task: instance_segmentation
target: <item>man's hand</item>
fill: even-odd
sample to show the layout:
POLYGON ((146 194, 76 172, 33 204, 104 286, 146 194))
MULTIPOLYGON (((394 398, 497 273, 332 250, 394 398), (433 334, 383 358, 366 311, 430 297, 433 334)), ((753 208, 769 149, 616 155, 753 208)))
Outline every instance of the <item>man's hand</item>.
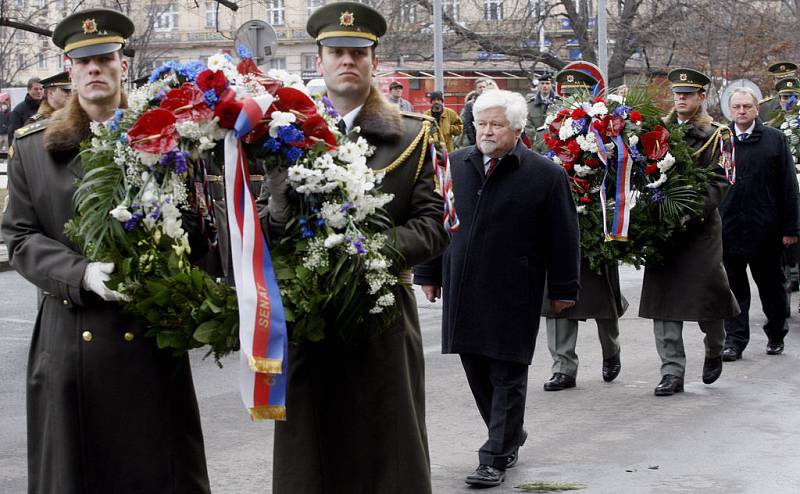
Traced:
POLYGON ((130 301, 129 297, 119 292, 109 289, 106 284, 115 268, 114 264, 109 262, 90 262, 87 266, 84 273, 82 283, 83 288, 96 294, 106 301, 130 301))
POLYGON ((426 297, 429 302, 434 303, 437 299, 441 298, 441 287, 432 285, 422 285, 421 288, 426 297))
POLYGON ((783 236, 783 245, 787 246, 797 244, 798 240, 800 237, 796 236, 783 236))
POLYGON ((556 314, 558 314, 565 310, 574 306, 576 302, 572 300, 551 300, 550 303, 551 310, 556 314))
POLYGON ((282 167, 267 172, 267 177, 266 184, 269 194, 268 210, 271 221, 277 224, 285 224, 289 219, 289 207, 288 196, 290 188, 288 181, 288 170, 282 167))

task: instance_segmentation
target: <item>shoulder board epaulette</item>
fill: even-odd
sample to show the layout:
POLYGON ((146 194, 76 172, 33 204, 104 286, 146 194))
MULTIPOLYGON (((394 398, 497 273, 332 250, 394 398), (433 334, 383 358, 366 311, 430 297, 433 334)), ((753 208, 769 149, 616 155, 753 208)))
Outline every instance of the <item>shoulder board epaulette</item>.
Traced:
POLYGON ((759 101, 759 105, 760 105, 774 99, 776 97, 774 96, 769 96, 771 97, 764 98, 759 101))
POLYGON ((26 125, 16 130, 14 134, 15 139, 19 139, 28 136, 40 131, 46 129, 49 123, 49 119, 42 119, 42 120, 26 125))
POLYGON ((435 120, 430 116, 425 115, 421 113, 411 112, 400 111, 401 115, 403 116, 425 121, 425 120, 436 123, 435 122, 435 120))
POLYGON ((35 122, 45 118, 45 115, 41 113, 37 113, 30 117, 30 121, 33 122, 35 122))

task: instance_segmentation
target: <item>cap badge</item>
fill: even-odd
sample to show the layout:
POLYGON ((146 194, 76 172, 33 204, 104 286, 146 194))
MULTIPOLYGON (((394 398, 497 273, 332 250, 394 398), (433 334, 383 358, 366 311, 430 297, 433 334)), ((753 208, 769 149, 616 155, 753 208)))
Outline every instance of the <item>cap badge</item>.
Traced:
POLYGON ((97 27, 95 19, 86 18, 83 22, 82 27, 84 34, 93 34, 97 32, 97 27))
POLYGON ((784 65, 780 65, 780 66, 779 70, 784 71, 786 70, 786 66, 784 65))
POLYGON ((679 76, 680 81, 687 81, 688 79, 688 74, 684 73, 681 73, 679 76))
POLYGON ((788 81, 786 84, 787 87, 793 87, 793 83, 792 81, 788 81))
POLYGON ((341 26, 352 27, 354 23, 354 15, 352 12, 342 11, 339 20, 341 26))
POLYGON ((567 75, 567 79, 566 77, 567 82, 571 83, 574 82, 574 76, 572 75, 567 75))

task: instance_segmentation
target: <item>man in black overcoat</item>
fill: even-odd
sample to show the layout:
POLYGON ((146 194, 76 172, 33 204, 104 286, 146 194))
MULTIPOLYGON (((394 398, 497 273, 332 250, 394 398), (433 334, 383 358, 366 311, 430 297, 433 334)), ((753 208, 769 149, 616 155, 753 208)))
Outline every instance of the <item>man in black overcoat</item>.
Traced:
MULTIPOLYGON (((740 358, 750 339, 749 322, 750 288, 747 272, 748 265, 758 288, 767 322, 763 328, 768 338, 766 353, 774 356, 783 352, 785 336, 788 332, 787 315, 789 309, 784 290, 785 279, 781 264, 782 247, 797 244, 800 229, 798 202, 798 185, 795 175, 794 163, 784 135, 780 130, 764 126, 758 118, 758 100, 748 88, 739 88, 731 95, 730 106, 734 121, 730 126, 731 133, 735 133, 735 180, 720 207, 722 217, 723 259, 732 290, 741 309, 740 315, 725 320, 726 339, 723 360, 734 361, 740 358)), ((794 90, 800 81, 788 78, 786 90, 794 90)))
POLYGON ((477 144, 454 152, 450 157, 456 208, 462 225, 453 235, 450 247, 441 261, 442 269, 435 263, 417 267, 416 279, 431 302, 443 294, 443 353, 459 354, 472 392, 488 431, 488 438, 479 449, 479 467, 465 479, 468 484, 494 487, 504 481, 506 469, 516 464, 518 449, 528 436, 523 427, 528 368, 532 360, 546 278, 552 309, 557 313, 575 304, 579 287, 579 234, 577 216, 566 173, 563 168, 530 151, 519 139, 525 125, 527 109, 523 95, 494 89, 479 96, 473 107, 477 133, 477 144))

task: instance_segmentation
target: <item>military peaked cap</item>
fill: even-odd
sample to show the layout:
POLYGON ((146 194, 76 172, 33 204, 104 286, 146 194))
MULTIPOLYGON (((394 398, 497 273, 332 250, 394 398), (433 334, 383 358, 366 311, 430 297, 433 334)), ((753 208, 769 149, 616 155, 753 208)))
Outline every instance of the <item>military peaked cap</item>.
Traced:
POLYGON ((775 89, 779 95, 795 95, 800 94, 800 79, 793 77, 785 78, 778 81, 775 86, 775 89))
POLYGON ((127 39, 134 33, 134 24, 127 16, 116 10, 101 8, 95 8, 79 11, 69 16, 60 22, 54 30, 52 39, 55 45, 64 50, 65 54, 71 58, 83 58, 115 52, 123 47, 127 39))
POLYGON ((797 64, 790 62, 784 61, 775 63, 769 66, 767 71, 777 78, 783 78, 793 76, 795 75, 798 67, 797 64))
POLYGON ((380 37, 384 35, 387 29, 387 23, 383 16, 376 10, 364 4, 353 2, 335 2, 320 7, 309 17, 306 27, 308 34, 315 39, 318 44, 331 47, 358 48, 368 47, 377 45, 380 37))
POLYGON ((669 71, 668 78, 671 82, 673 92, 682 93, 700 92, 705 90, 705 86, 710 83, 710 78, 706 75, 696 70, 687 68, 679 68, 669 71))
POLYGON ((593 76, 585 72, 579 70, 567 69, 559 72, 555 78, 557 83, 560 83, 560 92, 564 94, 572 94, 580 92, 591 91, 598 82, 593 76))
POLYGON ((45 89, 55 87, 61 88, 65 90, 71 90, 71 83, 70 78, 68 72, 65 71, 46 78, 40 81, 45 89))

